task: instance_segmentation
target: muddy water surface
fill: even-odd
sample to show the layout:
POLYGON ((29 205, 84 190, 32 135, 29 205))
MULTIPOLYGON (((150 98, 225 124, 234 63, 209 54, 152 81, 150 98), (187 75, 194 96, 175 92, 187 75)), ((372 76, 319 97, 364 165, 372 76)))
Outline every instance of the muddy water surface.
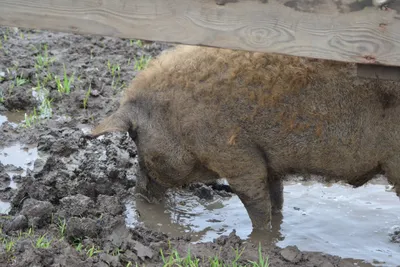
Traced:
MULTIPOLYGON (((8 186, 15 189, 17 186, 13 178, 16 174, 17 175, 25 176, 27 169, 33 170, 34 162, 38 156, 37 149, 35 146, 24 146, 18 143, 0 149, 0 162, 4 165, 12 165, 12 168, 6 171, 11 178, 10 183, 8 186)), ((10 202, 5 202, 0 200, 0 213, 7 214, 10 208, 10 202)))
POLYGON ((325 252, 330 254, 333 250, 336 255, 346 258, 355 258, 354 263, 358 266, 371 266, 362 262, 371 263, 375 266, 400 266, 400 245, 390 242, 389 233, 392 227, 400 224, 400 200, 385 182, 380 180, 356 189, 348 186, 335 184, 330 187, 319 183, 285 183, 285 201, 282 218, 275 217, 275 222, 278 226, 269 236, 251 236, 251 224, 244 207, 237 197, 216 197, 212 200, 203 200, 187 192, 175 193, 164 205, 151 205, 139 200, 127 204, 127 224, 133 225, 138 221, 150 228, 168 233, 173 236, 188 234, 192 237, 192 242, 210 241, 222 234, 228 234, 234 229, 241 238, 256 241, 263 240, 264 244, 269 245, 275 244, 281 247, 292 245, 298 246, 300 250, 325 252), (135 211, 135 206, 139 210, 140 214, 135 211))
POLYGON ((8 121, 10 123, 14 126, 23 121, 24 119, 25 112, 8 112, 8 111, 1 114, 0 115, 0 126, 4 123, 8 121))

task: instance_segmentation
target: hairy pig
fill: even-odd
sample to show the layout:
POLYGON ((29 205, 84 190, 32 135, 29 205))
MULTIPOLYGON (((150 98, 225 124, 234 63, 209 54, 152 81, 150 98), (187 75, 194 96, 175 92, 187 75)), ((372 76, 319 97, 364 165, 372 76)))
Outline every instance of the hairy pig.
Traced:
POLYGON ((400 196, 400 89, 399 83, 374 79, 362 79, 356 76, 356 66, 353 64, 255 52, 180 45, 163 53, 151 61, 146 69, 140 72, 126 91, 117 110, 95 127, 90 136, 94 138, 112 131, 128 132, 137 146, 140 172, 136 189, 150 198, 160 198, 166 189, 183 186, 195 182, 210 182, 224 177, 243 203, 252 222, 253 229, 264 229, 269 228, 272 214, 281 211, 283 202, 283 181, 289 174, 308 175, 318 175, 328 182, 343 181, 355 187, 361 186, 378 174, 385 174, 388 180, 394 187, 396 194, 400 196))

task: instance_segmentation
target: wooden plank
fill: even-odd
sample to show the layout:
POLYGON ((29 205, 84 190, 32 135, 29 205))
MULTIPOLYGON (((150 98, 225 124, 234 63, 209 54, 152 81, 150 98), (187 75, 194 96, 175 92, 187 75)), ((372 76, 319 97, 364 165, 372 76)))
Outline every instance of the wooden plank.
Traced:
POLYGON ((400 69, 399 67, 387 66, 368 64, 357 64, 357 75, 360 77, 365 78, 369 78, 373 79, 378 78, 382 80, 400 81, 400 69))
POLYGON ((360 63, 369 63, 400 66, 400 25, 399 4, 384 11, 372 6, 372 0, 350 1, 320 0, 316 1, 298 0, 269 0, 267 4, 260 0, 225 0, 223 5, 217 5, 215 0, 0 0, 0 25, 68 32, 80 34, 92 34, 196 45, 200 45, 276 53, 360 63))

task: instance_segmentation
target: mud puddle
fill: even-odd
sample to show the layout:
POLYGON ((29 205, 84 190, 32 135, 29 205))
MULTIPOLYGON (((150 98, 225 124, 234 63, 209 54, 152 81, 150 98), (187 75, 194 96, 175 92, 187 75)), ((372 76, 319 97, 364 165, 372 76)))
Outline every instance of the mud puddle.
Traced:
POLYGON ((0 126, 6 122, 8 122, 14 127, 15 127, 24 120, 25 112, 20 111, 16 112, 11 112, 7 111, 1 114, 0 115, 0 126))
POLYGON ((357 266, 397 266, 400 262, 400 244, 390 242, 390 233, 395 226, 400 224, 400 205, 398 197, 392 192, 386 182, 381 179, 374 181, 363 187, 355 189, 349 186, 336 184, 329 186, 318 183, 285 183, 285 202, 282 214, 283 218, 274 218, 277 227, 270 236, 251 236, 251 224, 245 209, 236 195, 229 197, 215 196, 211 199, 202 199, 186 191, 173 194, 166 203, 155 205, 150 205, 138 199, 135 203, 131 202, 126 204, 127 211, 126 218, 128 226, 134 226, 137 222, 155 230, 164 232, 172 236, 190 235, 192 242, 206 242, 211 241, 222 234, 228 234, 234 229, 240 238, 255 241, 263 240, 264 244, 282 247, 296 245, 300 250, 330 253, 334 251, 337 256, 349 259, 357 266))
MULTIPOLYGON (((0 184, 0 188, 4 189, 8 188, 15 189, 17 188, 17 181, 14 180, 14 177, 18 175, 18 177, 25 177, 27 169, 33 170, 34 162, 38 156, 37 150, 36 146, 24 146, 18 143, 17 143, 10 146, 0 149, 0 162, 4 167, 4 171, 3 175, 8 175, 10 181, 1 181, 5 183, 0 184)), ((10 203, 4 200, 0 200, 0 214, 7 214, 10 209, 10 203)))

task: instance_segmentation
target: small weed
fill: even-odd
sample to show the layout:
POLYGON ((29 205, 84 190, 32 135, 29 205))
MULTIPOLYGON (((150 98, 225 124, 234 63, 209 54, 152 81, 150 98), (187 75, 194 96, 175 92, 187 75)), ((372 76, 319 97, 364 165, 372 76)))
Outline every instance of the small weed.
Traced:
POLYGON ((95 248, 93 244, 92 247, 86 251, 86 253, 89 258, 94 256, 94 255, 99 253, 103 251, 96 249, 95 248))
POLYGON ((25 234, 25 237, 29 237, 34 235, 34 230, 31 226, 24 234, 25 234))
POLYGON ((75 247, 76 251, 81 252, 83 248, 82 241, 80 238, 75 238, 73 242, 73 246, 75 247))
POLYGON ((121 249, 119 248, 115 248, 112 253, 112 256, 119 256, 121 252, 121 249))
POLYGON ((21 86, 29 82, 29 80, 22 77, 22 74, 19 78, 18 75, 15 80, 15 85, 17 86, 21 86))
POLYGON ((34 88, 33 89, 33 90, 38 91, 39 94, 41 99, 41 103, 37 111, 35 106, 33 113, 32 113, 28 115, 25 113, 24 127, 29 128, 31 127, 41 119, 46 118, 51 118, 52 116, 52 102, 53 100, 48 98, 47 94, 45 94, 45 89, 40 86, 40 82, 38 80, 38 86, 34 88))
POLYGON ((14 248, 15 242, 16 244, 15 240, 10 239, 8 240, 4 240, 2 241, 6 244, 5 245, 6 252, 12 252, 14 248))
POLYGON ((68 77, 65 67, 65 64, 64 67, 64 72, 63 81, 62 83, 59 77, 55 76, 56 86, 57 84, 57 89, 60 94, 70 94, 71 90, 71 85, 74 79, 74 75, 73 73, 71 77, 68 77))
POLYGON ((46 97, 45 97, 42 102, 40 106, 39 107, 40 116, 46 118, 51 118, 52 116, 52 108, 51 104, 53 100, 46 97))
POLYGON ((119 64, 111 64, 109 60, 107 63, 107 67, 112 77, 112 83, 111 85, 113 89, 122 89, 125 85, 124 83, 120 84, 120 78, 121 68, 119 64))
POLYGON ((49 248, 51 243, 51 241, 46 239, 46 237, 45 239, 46 234, 43 234, 43 235, 39 237, 36 241, 35 245, 33 246, 36 248, 49 248))
POLYGON ((130 46, 133 46, 134 44, 138 46, 139 47, 143 47, 143 42, 140 40, 138 40, 130 39, 130 46))
POLYGON ((50 58, 48 54, 48 47, 45 43, 42 53, 36 56, 36 60, 35 67, 37 70, 41 70, 48 69, 49 65, 54 62, 54 58, 50 58))
MULTIPOLYGON (((185 258, 181 258, 176 250, 173 249, 172 252, 168 258, 165 257, 163 252, 161 248, 160 252, 163 263, 163 267, 177 266, 186 267, 198 267, 200 263, 200 259, 192 258, 191 254, 189 249, 185 258)), ((234 260, 229 262, 229 265, 217 256, 211 257, 209 259, 209 266, 214 267, 243 267, 249 265, 240 265, 238 262, 244 251, 244 249, 240 252, 235 248, 235 256, 234 260)), ((261 251, 261 246, 259 246, 259 257, 257 262, 252 261, 248 261, 251 267, 268 267, 268 257, 264 258, 261 251)))
POLYGON ((259 244, 258 253, 258 262, 250 261, 248 262, 252 263, 253 267, 269 267, 268 258, 269 257, 263 257, 261 248, 261 244, 259 244))
POLYGON ((81 252, 83 247, 82 243, 80 243, 75 247, 78 252, 81 252))
POLYGON ((59 223, 56 225, 58 226, 61 237, 64 237, 65 236, 66 226, 66 221, 65 219, 61 220, 59 217, 58 221, 59 219, 59 223))
POLYGON ((48 72, 47 72, 45 77, 44 77, 42 81, 42 85, 45 86, 51 81, 54 79, 55 81, 55 79, 52 73, 48 72))
POLYGON ((195 267, 199 266, 199 264, 200 260, 196 258, 197 259, 192 259, 190 252, 190 250, 188 250, 188 253, 186 257, 185 258, 181 258, 176 250, 173 250, 171 256, 167 259, 165 258, 161 248, 161 250, 160 251, 163 262, 163 267, 176 266, 195 267))
POLYGON ((138 60, 135 56, 134 70, 136 71, 140 71, 144 69, 148 64, 151 59, 151 56, 146 56, 142 55, 138 60))
POLYGON ((32 113, 28 115, 25 113, 24 117, 25 127, 28 128, 32 127, 39 119, 39 117, 36 111, 36 108, 34 108, 33 113, 32 113))
POLYGON ((88 89, 85 95, 85 98, 83 100, 83 106, 85 110, 87 107, 87 105, 91 91, 91 84, 90 84, 88 89))

